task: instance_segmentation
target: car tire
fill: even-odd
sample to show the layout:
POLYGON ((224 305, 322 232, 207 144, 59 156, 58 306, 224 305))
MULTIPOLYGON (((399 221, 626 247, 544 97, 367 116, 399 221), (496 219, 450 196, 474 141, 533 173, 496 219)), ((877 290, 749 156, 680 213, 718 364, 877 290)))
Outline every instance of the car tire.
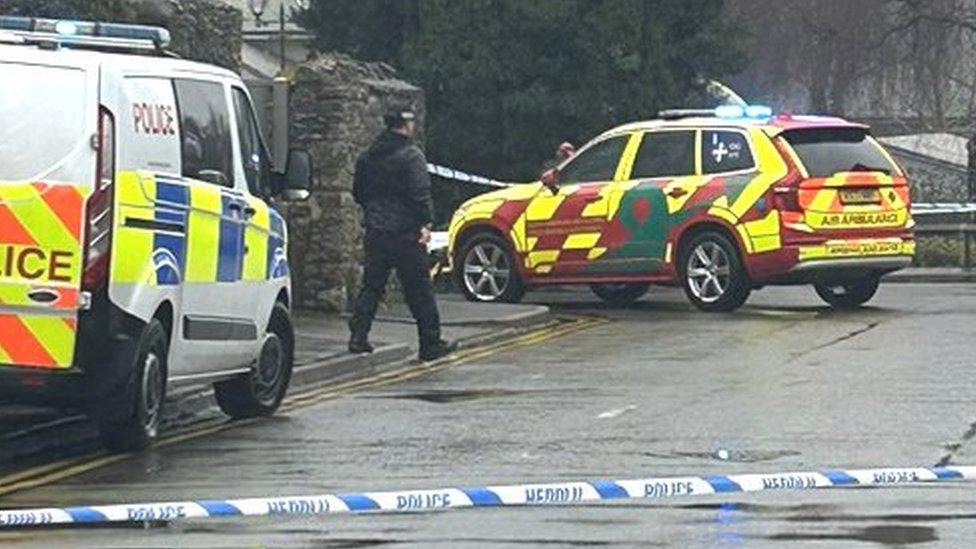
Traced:
POLYGON ((454 264, 457 271, 455 279, 460 289, 467 300, 474 302, 488 303, 492 302, 515 303, 520 302, 525 293, 525 288, 517 270, 514 255, 509 244, 496 234, 489 232, 481 232, 466 241, 457 255, 454 264))
POLYGON ((618 283, 616 284, 608 283, 606 284, 591 284, 590 288, 593 293, 607 304, 620 307, 629 305, 641 298, 648 292, 651 284, 643 283, 618 283))
POLYGON ((153 318, 142 330, 138 337, 118 341, 114 346, 111 361, 112 371, 124 373, 122 385, 116 390, 99 398, 96 404, 96 423, 103 443, 110 451, 121 452, 138 451, 147 448, 157 438, 162 418, 162 411, 165 398, 169 338, 166 330, 159 320, 153 318))
POLYGON ((241 419, 270 416, 278 409, 287 391, 294 366, 294 332, 289 309, 279 302, 275 304, 266 330, 264 342, 252 372, 214 384, 214 389, 217 402, 222 411, 233 419, 241 419))
POLYGON ((731 312, 742 306, 748 298, 751 291, 751 282, 742 262, 736 244, 722 233, 710 231, 701 233, 690 240, 682 249, 679 255, 679 275, 687 297, 698 309, 708 312, 731 312))
POLYGON ((877 292, 880 282, 880 277, 870 276, 856 281, 837 284, 815 284, 814 288, 818 296, 825 302, 835 309, 851 309, 856 308, 870 301, 877 292))

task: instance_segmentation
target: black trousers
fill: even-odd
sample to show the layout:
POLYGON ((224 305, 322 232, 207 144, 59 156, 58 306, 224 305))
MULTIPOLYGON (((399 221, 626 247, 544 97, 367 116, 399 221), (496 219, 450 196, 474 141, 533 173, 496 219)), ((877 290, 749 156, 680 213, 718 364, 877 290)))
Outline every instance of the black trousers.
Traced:
POLYGON ((364 240, 365 254, 365 266, 362 286, 354 304, 353 315, 349 323, 352 337, 364 339, 368 336, 379 304, 384 294, 390 271, 395 270, 400 281, 407 304, 416 322, 420 344, 424 346, 438 342, 441 336, 439 315, 430 279, 428 252, 418 241, 419 235, 385 233, 368 230, 364 240))

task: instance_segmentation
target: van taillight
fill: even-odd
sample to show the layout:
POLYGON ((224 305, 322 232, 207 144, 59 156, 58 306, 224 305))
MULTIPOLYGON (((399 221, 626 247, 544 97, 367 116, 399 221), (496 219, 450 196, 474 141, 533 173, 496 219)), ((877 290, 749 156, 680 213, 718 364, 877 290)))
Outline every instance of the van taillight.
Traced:
POLYGON ((94 189, 86 204, 85 260, 82 281, 82 290, 92 291, 107 283, 111 248, 112 208, 115 174, 115 124, 113 116, 105 107, 99 109, 98 133, 96 139, 97 159, 94 189))
POLYGON ((791 153, 787 148, 788 146, 783 138, 779 137, 772 140, 775 147, 787 166, 787 173, 772 186, 772 195, 774 207, 780 211, 803 212, 799 201, 799 186, 803 179, 802 175, 791 153))

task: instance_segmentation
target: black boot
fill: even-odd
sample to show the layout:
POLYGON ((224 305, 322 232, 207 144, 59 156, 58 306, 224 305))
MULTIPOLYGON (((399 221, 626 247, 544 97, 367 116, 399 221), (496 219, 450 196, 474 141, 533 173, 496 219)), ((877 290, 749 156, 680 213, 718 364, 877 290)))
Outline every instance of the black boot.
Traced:
POLYGON ((439 339, 429 343, 422 343, 419 353, 419 359, 425 362, 433 361, 446 356, 455 351, 459 347, 456 342, 450 343, 444 340, 439 339))
POLYGON ((374 347, 369 343, 366 337, 351 336, 348 346, 349 352, 355 354, 365 354, 374 352, 374 347))

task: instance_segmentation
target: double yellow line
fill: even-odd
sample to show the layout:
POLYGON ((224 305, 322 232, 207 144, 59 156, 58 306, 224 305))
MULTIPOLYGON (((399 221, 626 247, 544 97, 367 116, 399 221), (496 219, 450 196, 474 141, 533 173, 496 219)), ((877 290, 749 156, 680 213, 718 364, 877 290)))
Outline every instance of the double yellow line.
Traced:
MULTIPOLYGON (((554 323, 499 342, 460 351, 437 361, 426 363, 413 363, 403 368, 362 379, 327 386, 290 396, 283 401, 280 411, 284 413, 313 405, 361 390, 408 380, 452 367, 463 365, 501 352, 540 343, 599 325, 607 323, 606 319, 594 317, 580 317, 566 322, 554 323)), ((49 484, 128 459, 135 454, 111 454, 102 451, 90 454, 62 460, 0 477, 0 496, 49 484)), ((224 419, 211 420, 184 431, 165 436, 155 444, 158 449, 233 428, 254 424, 264 418, 255 418, 244 420, 232 421, 224 419)))

